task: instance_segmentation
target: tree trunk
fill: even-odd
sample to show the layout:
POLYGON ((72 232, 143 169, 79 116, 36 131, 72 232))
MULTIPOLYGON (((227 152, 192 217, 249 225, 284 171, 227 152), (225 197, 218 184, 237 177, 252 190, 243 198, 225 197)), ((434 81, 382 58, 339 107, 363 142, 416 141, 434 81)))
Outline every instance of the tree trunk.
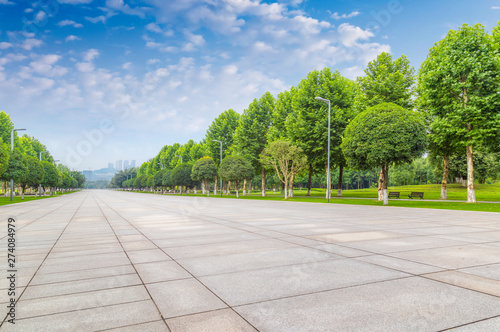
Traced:
POLYGON ((312 165, 309 165, 310 169, 309 167, 308 185, 308 190, 306 196, 310 196, 311 195, 312 179, 312 173, 313 173, 312 169, 312 165))
POLYGON ((248 180, 244 179, 243 188, 243 196, 247 195, 246 194, 247 181, 248 180))
POLYGON ((382 190, 383 190, 382 186, 383 182, 383 166, 382 168, 379 175, 378 188, 378 201, 382 201, 383 199, 382 190))
POLYGON ((284 198, 287 199, 288 197, 288 182, 286 178, 285 177, 285 182, 283 183, 282 181, 282 189, 283 187, 285 188, 284 193, 284 198))
POLYGON ((225 194, 230 195, 230 187, 231 183, 232 182, 228 181, 227 186, 227 193, 225 194))
POLYGON ((291 197, 294 197, 293 186, 294 182, 295 174, 292 174, 289 185, 289 195, 287 196, 291 197))
POLYGON ((236 198, 239 198, 238 187, 238 183, 239 185, 238 181, 235 181, 235 186, 236 194, 236 198))
POLYGON ((331 173, 328 172, 328 165, 326 165, 327 185, 326 183, 326 193, 325 197, 326 199, 330 199, 331 195, 331 173))
POLYGON ((337 198, 338 197, 342 197, 342 191, 343 173, 343 165, 340 165, 339 170, 338 188, 337 198))
POLYGON ((24 196, 25 192, 24 188, 21 188, 21 199, 24 200, 24 196))
POLYGON ((262 197, 265 197, 266 196, 265 189, 266 181, 265 181, 266 179, 265 170, 266 169, 262 168, 262 197))
POLYGON ((202 186, 202 194, 205 194, 205 180, 203 180, 201 184, 202 186))
MULTIPOLYGON (((215 177, 214 186, 214 190, 213 188, 214 192, 214 195, 217 195, 217 185, 218 179, 219 178, 215 177)), ((222 188, 219 189, 222 190, 222 188)))
POLYGON ((207 197, 209 197, 210 193, 209 182, 209 180, 205 180, 206 182, 205 188, 206 188, 207 197))
POLYGON ((382 191, 383 205, 388 205, 388 194, 387 190, 388 178, 388 167, 387 165, 383 165, 382 168, 382 183, 381 187, 382 191))
POLYGON ((449 168, 449 157, 448 155, 444 155, 443 158, 443 175, 441 189, 441 199, 446 200, 447 198, 447 183, 449 168))
MULTIPOLYGON (((467 157, 467 202, 470 203, 476 203, 475 191, 474 182, 474 176, 473 155, 473 148, 472 146, 468 146, 466 147, 467 157)), ((468 131, 469 129, 469 125, 468 125, 468 131)))

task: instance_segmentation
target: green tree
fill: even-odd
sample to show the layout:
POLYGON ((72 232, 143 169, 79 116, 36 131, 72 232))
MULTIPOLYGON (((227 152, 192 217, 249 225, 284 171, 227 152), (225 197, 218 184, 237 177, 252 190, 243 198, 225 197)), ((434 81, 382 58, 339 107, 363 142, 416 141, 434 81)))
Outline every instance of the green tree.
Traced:
POLYGON ((3 177, 3 174, 5 171, 7 167, 10 155, 9 150, 10 150, 8 145, 1 141, 3 140, 0 137, 0 179, 4 178, 3 177))
POLYGON ((223 159, 220 169, 220 176, 224 179, 228 181, 235 182, 236 193, 236 197, 239 197, 238 188, 241 181, 252 179, 254 175, 254 169, 252 165, 249 161, 244 158, 240 156, 229 156, 223 159))
POLYGON ((367 67, 364 71, 366 75, 357 79, 361 91, 358 95, 358 106, 364 109, 382 103, 388 102, 396 104, 409 109, 413 106, 412 98, 414 93, 412 87, 415 81, 414 68, 410 66, 409 60, 404 55, 393 61, 392 54, 383 51, 376 59, 368 63, 367 67))
POLYGON ((274 107, 271 112, 271 124, 268 131, 267 136, 268 141, 271 142, 281 139, 286 139, 290 138, 287 131, 286 122, 289 114, 293 112, 293 99, 298 89, 292 86, 290 90, 279 93, 276 99, 274 107))
POLYGON ((230 109, 222 113, 213 120, 206 133, 205 140, 208 156, 212 157, 217 166, 220 162, 220 143, 213 141, 216 140, 221 141, 223 150, 222 153, 222 157, 225 158, 228 150, 233 144, 234 134, 239 122, 240 114, 231 109, 230 109))
POLYGON ((330 139, 332 164, 340 167, 339 178, 339 196, 341 196, 342 170, 346 162, 340 147, 341 140, 348 122, 355 117, 356 113, 354 106, 355 97, 357 92, 357 85, 352 81, 344 77, 337 71, 331 71, 328 67, 320 71, 316 70, 312 71, 299 83, 297 92, 293 97, 293 112, 287 116, 286 125, 288 135, 295 144, 301 147, 307 157, 309 169, 308 196, 311 188, 313 172, 326 171, 327 165, 328 125, 328 107, 324 102, 316 100, 315 97, 320 97, 330 100, 331 106, 331 135, 330 139))
POLYGON ((272 142, 265 148, 261 154, 261 163, 274 169, 279 179, 284 185, 284 189, 285 199, 287 199, 289 195, 293 198, 293 187, 289 186, 290 182, 293 186, 293 179, 297 174, 307 167, 307 159, 300 147, 296 146, 285 140, 279 140, 272 142))
MULTIPOLYGON (((188 163, 183 163, 172 170, 172 172, 170 176, 171 181, 173 185, 183 186, 187 187, 185 188, 193 187, 197 184, 191 178, 192 165, 188 163)), ((181 191, 182 193, 182 189, 181 187, 181 191)))
POLYGON ((384 103, 379 105, 372 107, 361 113, 348 125, 342 144, 342 149, 350 166, 357 170, 367 170, 380 165, 382 169, 382 193, 384 205, 388 204, 387 186, 388 182, 388 165, 395 164, 411 163, 413 159, 420 157, 426 150, 426 130, 423 119, 419 113, 413 112, 391 103, 384 103))
POLYGON ((133 187, 137 189, 141 189, 142 187, 142 181, 145 176, 146 175, 141 175, 136 178, 135 179, 133 183, 133 187))
POLYGON ((37 158, 30 156, 25 156, 25 160, 27 168, 28 169, 27 174, 20 183, 22 191, 22 199, 24 199, 24 195, 25 191, 28 186, 35 187, 42 182, 44 175, 44 170, 43 166, 41 162, 37 160, 37 158))
POLYGON ((11 179, 13 180, 14 184, 19 184, 25 181, 28 174, 28 168, 26 164, 26 159, 19 149, 15 149, 11 152, 5 172, 3 174, 3 180, 8 181, 11 179))
MULTIPOLYGON (((9 115, 3 111, 0 111, 0 137, 4 143, 10 144, 11 136, 11 132, 13 128, 14 130, 14 125, 12 121, 11 120, 9 115)), ((17 133, 14 133, 16 139, 17 139, 17 133)), ((16 141, 14 142, 16 143, 18 142, 16 141)), ((18 146, 17 144, 15 145, 18 146)))
POLYGON ((170 187, 174 185, 171 179, 172 170, 165 170, 165 171, 162 177, 162 185, 166 187, 170 187))
POLYGON ((158 187, 162 187, 163 185, 162 180, 163 176, 167 170, 165 169, 163 169, 154 174, 154 185, 158 187))
POLYGON ((44 175, 42 181, 42 186, 44 189, 44 196, 45 194, 46 188, 52 189, 53 188, 57 186, 59 181, 59 173, 56 167, 50 162, 46 161, 42 161, 41 163, 43 167, 44 171, 44 175))
POLYGON ((155 182, 154 175, 150 175, 147 177, 146 186, 148 187, 152 190, 154 190, 155 182))
POLYGON ((494 140, 500 133, 500 74, 500 56, 498 42, 495 38, 499 28, 498 26, 492 35, 488 35, 482 25, 469 26, 465 24, 456 31, 452 30, 448 32, 447 36, 432 47, 426 60, 422 65, 419 74, 419 91, 422 107, 446 125, 436 126, 433 131, 439 135, 451 138, 465 148, 467 156, 467 202, 476 202, 474 182, 474 149, 494 140))
POLYGON ((196 161, 192 168, 191 176, 192 180, 199 182, 203 182, 204 186, 204 191, 205 189, 208 197, 210 190, 209 184, 211 180, 214 180, 217 174, 217 168, 213 159, 209 155, 201 158, 196 161))
MULTIPOLYGON (((274 98, 268 91, 259 99, 255 99, 244 112, 241 117, 234 136, 235 144, 234 151, 239 153, 250 161, 255 170, 260 170, 262 175, 262 196, 265 196, 265 169, 260 162, 260 155, 267 143, 267 133, 268 129, 271 124, 271 113, 274 107, 274 98)), ((248 179, 253 178, 248 176, 248 179)))

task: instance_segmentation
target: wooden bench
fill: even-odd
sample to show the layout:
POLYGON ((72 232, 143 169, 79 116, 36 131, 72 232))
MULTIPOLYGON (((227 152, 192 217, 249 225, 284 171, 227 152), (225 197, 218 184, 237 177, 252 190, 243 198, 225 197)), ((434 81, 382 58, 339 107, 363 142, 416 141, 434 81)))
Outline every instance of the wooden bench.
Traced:
POLYGON ((389 192, 388 197, 391 198, 391 197, 400 198, 400 192, 389 192))
POLYGON ((417 198, 417 197, 421 199, 423 199, 424 192, 411 192, 411 194, 407 196, 409 197, 407 198, 414 199, 412 198, 417 198))

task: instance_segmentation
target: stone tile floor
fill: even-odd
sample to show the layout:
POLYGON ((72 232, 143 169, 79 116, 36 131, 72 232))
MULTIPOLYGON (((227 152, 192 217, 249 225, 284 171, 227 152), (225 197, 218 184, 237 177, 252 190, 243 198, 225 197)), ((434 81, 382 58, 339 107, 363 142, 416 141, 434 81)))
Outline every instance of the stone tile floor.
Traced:
POLYGON ((88 190, 61 197, 0 207, 0 255, 4 275, 0 275, 0 305, 3 322, 1 331, 319 331, 500 331, 500 214, 455 211, 345 205, 226 199, 129 193, 100 190, 88 190), (6 322, 9 283, 7 279, 7 217, 16 218, 16 325, 6 322))

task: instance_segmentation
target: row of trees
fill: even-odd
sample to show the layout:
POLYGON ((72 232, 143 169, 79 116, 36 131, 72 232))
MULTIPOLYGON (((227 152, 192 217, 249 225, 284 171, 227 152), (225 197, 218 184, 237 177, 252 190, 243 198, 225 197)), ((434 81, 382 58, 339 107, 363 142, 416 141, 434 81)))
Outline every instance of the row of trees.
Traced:
POLYGON ((52 190, 57 188, 66 189, 81 188, 86 180, 83 174, 79 172, 71 171, 63 165, 54 166, 54 160, 47 148, 37 138, 26 135, 20 137, 14 131, 14 150, 11 150, 11 132, 14 128, 14 125, 7 113, 0 111, 0 181, 3 181, 3 192, 6 197, 8 193, 8 182, 13 179, 16 187, 20 189, 23 200, 24 194, 28 189, 36 191, 40 184, 43 188, 45 193, 46 189, 52 190))
MULTIPOLYGON (((338 71, 327 68, 310 72, 298 85, 278 94, 276 98, 268 92, 253 101, 241 115, 230 109, 219 115, 210 126, 203 141, 198 143, 191 140, 185 144, 166 145, 154 158, 142 164, 138 171, 138 176, 154 176, 160 171, 173 173, 182 164, 194 165, 204 157, 210 157, 218 171, 211 177, 202 179, 193 173, 192 181, 213 181, 216 192, 217 176, 225 178, 224 163, 220 165, 221 144, 223 160, 232 157, 240 157, 247 161, 261 180, 262 195, 265 196, 266 178, 273 170, 285 189, 291 189, 296 178, 306 175, 309 195, 315 175, 327 172, 328 121, 331 121, 331 163, 338 178, 338 196, 342 195, 344 170, 366 172, 378 169, 379 199, 387 203, 388 174, 391 168, 410 164, 427 153, 429 159, 442 164, 442 198, 446 199, 446 186, 449 180, 449 159, 467 157, 468 202, 475 202, 474 185, 474 150, 487 159, 497 160, 500 147, 500 28, 496 27, 489 35, 482 25, 473 26, 463 25, 460 29, 451 32, 433 47, 417 75, 404 55, 396 59, 387 53, 382 53, 366 67, 365 76, 353 81, 344 77, 338 71), (329 100, 332 112, 329 120, 326 104, 317 96, 329 100)), ((115 186, 121 187, 124 182, 114 181, 115 186)), ((253 180, 253 176, 242 180, 246 187, 246 180, 253 180)))

